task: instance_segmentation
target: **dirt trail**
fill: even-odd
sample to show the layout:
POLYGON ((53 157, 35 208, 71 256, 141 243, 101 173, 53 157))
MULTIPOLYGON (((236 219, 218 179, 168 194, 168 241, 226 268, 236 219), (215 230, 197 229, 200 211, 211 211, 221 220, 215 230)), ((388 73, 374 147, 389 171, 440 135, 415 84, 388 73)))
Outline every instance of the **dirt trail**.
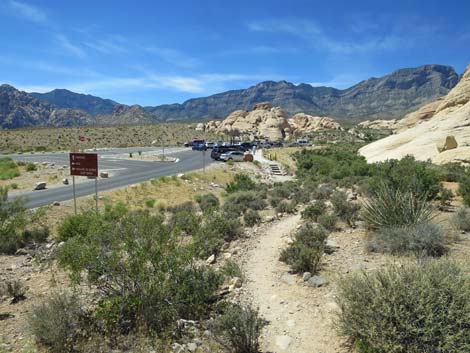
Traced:
POLYGON ((247 280, 246 286, 248 298, 254 306, 258 307, 262 316, 269 321, 269 325, 264 329, 261 339, 262 352, 322 353, 339 352, 345 351, 332 328, 332 313, 337 309, 330 286, 319 288, 308 287, 299 276, 292 275, 288 273, 289 268, 278 260, 281 249, 287 245, 291 234, 296 228, 300 221, 300 215, 293 215, 272 223, 261 230, 244 260, 244 268, 247 280))

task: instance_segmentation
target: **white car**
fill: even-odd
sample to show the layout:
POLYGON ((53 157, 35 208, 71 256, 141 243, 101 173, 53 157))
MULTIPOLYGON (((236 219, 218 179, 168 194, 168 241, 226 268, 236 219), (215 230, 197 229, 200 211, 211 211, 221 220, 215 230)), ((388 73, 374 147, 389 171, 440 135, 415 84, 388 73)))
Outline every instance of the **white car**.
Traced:
POLYGON ((244 161, 244 153, 240 151, 229 151, 229 152, 221 154, 219 158, 223 161, 227 161, 231 160, 239 162, 244 161))

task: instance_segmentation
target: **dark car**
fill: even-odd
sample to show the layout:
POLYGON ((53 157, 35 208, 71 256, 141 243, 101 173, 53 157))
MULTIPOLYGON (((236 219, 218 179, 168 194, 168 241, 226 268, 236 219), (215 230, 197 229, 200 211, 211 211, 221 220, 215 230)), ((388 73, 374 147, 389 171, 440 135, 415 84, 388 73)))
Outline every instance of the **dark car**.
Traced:
POLYGON ((244 142, 240 143, 240 145, 243 149, 244 151, 248 151, 252 149, 253 145, 253 143, 249 142, 244 142))
POLYGON ((199 145, 194 145, 192 146, 192 150, 199 151, 206 151, 207 149, 206 145, 204 144, 197 144, 199 145))
POLYGON ((184 144, 185 147, 190 147, 197 146, 201 144, 205 144, 205 140, 201 139, 194 139, 185 143, 184 144))
POLYGON ((274 147, 283 147, 283 143, 279 141, 273 141, 275 142, 271 142, 271 146, 274 147))
POLYGON ((242 147, 239 145, 232 145, 228 146, 222 146, 214 147, 211 152, 211 158, 215 160, 219 160, 221 154, 231 151, 244 151, 242 147))

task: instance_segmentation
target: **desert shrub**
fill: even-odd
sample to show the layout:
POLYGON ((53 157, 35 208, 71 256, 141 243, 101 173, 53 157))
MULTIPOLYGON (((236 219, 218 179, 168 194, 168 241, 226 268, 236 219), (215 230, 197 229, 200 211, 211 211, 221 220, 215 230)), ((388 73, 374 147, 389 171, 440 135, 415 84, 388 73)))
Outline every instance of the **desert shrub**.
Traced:
POLYGON ((140 211, 127 214, 107 228, 100 228, 88 233, 86 238, 77 237, 71 238, 58 250, 57 257, 60 267, 69 271, 72 282, 76 284, 86 282, 99 288, 98 304, 93 316, 97 323, 105 327, 110 331, 126 333, 134 330, 138 327, 159 334, 173 328, 178 319, 199 319, 207 313, 221 278, 209 268, 198 266, 193 260, 192 247, 181 243, 177 237, 173 236, 171 230, 163 221, 163 217, 140 211))
POLYGON ((23 246, 30 243, 41 243, 46 242, 50 234, 50 232, 49 228, 42 226, 36 226, 34 227, 25 229, 22 233, 22 238, 23 246))
POLYGON ((246 226, 251 227, 259 223, 261 219, 261 217, 258 212, 254 210, 248 209, 245 213, 243 217, 244 222, 246 226))
POLYGON ((324 201, 323 200, 320 200, 316 201, 312 204, 307 206, 302 213, 302 218, 309 220, 313 220, 313 221, 317 222, 319 216, 325 213, 326 209, 326 205, 324 201))
POLYGON ((320 225, 324 228, 329 231, 333 231, 336 229, 336 225, 338 220, 338 218, 335 214, 331 213, 325 213, 321 215, 320 215, 317 220, 319 224, 320 225))
POLYGON ((324 249, 324 244, 328 234, 324 228, 307 223, 296 232, 293 242, 285 249, 281 253, 280 260, 290 265, 293 271, 298 273, 307 272, 316 273, 319 269, 320 264, 324 249))
POLYGON ((438 197, 439 201, 439 207, 441 210, 445 210, 449 207, 454 196, 453 192, 451 190, 441 187, 439 193, 438 197))
POLYGON ((215 340, 230 352, 237 353, 259 353, 259 339, 262 328, 268 323, 260 317, 258 311, 248 306, 243 307, 238 305, 230 305, 224 314, 217 319, 212 328, 215 340))
POLYGON ((173 213, 170 216, 168 223, 169 226, 175 234, 194 235, 198 230, 200 226, 202 220, 200 215, 196 213, 185 210, 181 210, 173 213))
POLYGON ((296 212, 296 203, 293 199, 292 201, 283 200, 281 201, 280 201, 276 207, 276 211, 279 213, 288 213, 292 214, 296 212))
POLYGON ((43 302, 33 307, 32 312, 29 318, 29 324, 36 340, 38 344, 47 348, 52 352, 59 353, 72 351, 73 346, 80 334, 81 324, 85 315, 77 296, 63 292, 61 293, 55 293, 43 302))
POLYGON ((464 231, 470 231, 470 208, 466 208, 465 207, 461 208, 453 215, 451 219, 451 223, 458 229, 464 231))
POLYGON ((18 187, 19 187, 17 183, 11 183, 9 186, 10 188, 16 190, 14 189, 18 189, 18 187))
POLYGON ((468 173, 460 179, 459 188, 458 190, 463 200, 464 205, 465 205, 470 208, 470 172, 466 172, 468 173))
POLYGON ((279 183, 280 182, 274 183, 274 184, 270 194, 271 197, 283 199, 290 199, 294 198, 299 194, 300 190, 299 184, 297 182, 293 181, 285 181, 287 182, 279 183))
POLYGON ((440 186, 440 176, 438 171, 430 162, 416 161, 413 156, 406 156, 400 160, 389 160, 373 164, 371 172, 372 176, 369 180, 371 194, 375 194, 381 191, 384 184, 387 188, 404 193, 410 192, 416 195, 425 195, 428 200, 433 199, 437 196, 440 186))
POLYGON ((228 259, 226 262, 220 269, 220 272, 226 277, 232 278, 235 277, 243 278, 243 274, 242 270, 238 264, 232 260, 228 259))
POLYGON ((427 352, 458 353, 468 352, 470 348, 470 312, 468 299, 470 295, 470 277, 455 264, 447 261, 427 261, 419 264, 400 266, 391 265, 373 272, 363 272, 344 279, 339 283, 338 302, 341 309, 337 322, 339 333, 350 338, 361 353, 418 353, 427 352))
POLYGON ((368 246, 369 250, 379 252, 387 252, 393 254, 397 254, 412 253, 419 257, 424 256, 432 256, 436 257, 441 256, 447 252, 446 241, 446 237, 443 229, 438 225, 430 223, 419 223, 421 224, 399 227, 383 228, 373 234, 368 246))
POLYGON ((255 190, 257 187, 257 185, 248 175, 244 174, 236 174, 233 181, 227 184, 225 190, 226 188, 227 193, 232 193, 236 192, 241 191, 255 190))
POLYGON ((11 158, 7 157, 3 158, 0 158, 0 180, 5 180, 12 179, 21 175, 17 165, 16 164, 11 158))
POLYGON ((8 201, 8 192, 7 188, 0 187, 0 253, 12 254, 19 248, 23 246, 23 232, 27 223, 26 210, 24 206, 24 201, 20 199, 16 199, 13 201, 8 201))
POLYGON ((103 223, 104 220, 102 216, 96 214, 96 212, 92 210, 75 215, 70 215, 65 218, 59 225, 57 231, 58 240, 65 241, 69 239, 80 236, 87 236, 89 232, 94 230, 98 225, 99 223, 103 223))
POLYGON ((154 199, 148 199, 144 201, 146 202, 145 203, 146 207, 151 208, 153 208, 155 205, 156 200, 154 199))
POLYGON ((230 214, 222 213, 213 213, 207 216, 203 224, 194 236, 194 247, 195 245, 197 255, 204 258, 213 254, 218 254, 222 245, 223 245, 225 241, 229 242, 238 238, 243 234, 242 226, 238 218, 233 218, 230 214))
POLYGON ((347 193, 339 191, 335 191, 331 198, 332 205, 335 212, 338 217, 344 221, 350 226, 354 226, 358 216, 359 211, 361 207, 359 204, 347 201, 347 193))
POLYGON ((214 194, 210 193, 203 195, 196 195, 195 199, 198 204, 203 211, 211 209, 218 209, 220 205, 220 202, 218 198, 214 194))
POLYGON ((302 179, 311 179, 319 181, 340 180, 346 177, 357 176, 368 176, 370 168, 365 158, 357 153, 358 146, 337 145, 318 150, 303 150, 294 154, 296 160, 298 177, 302 179))
POLYGON ((37 169, 37 165, 35 163, 29 162, 25 165, 26 171, 36 171, 37 169))
POLYGON ((464 175, 465 175, 467 168, 461 164, 459 163, 447 163, 443 165, 442 164, 440 173, 441 177, 441 180, 449 182, 459 182, 464 175))
POLYGON ((226 199, 223 206, 223 210, 228 213, 235 215, 242 215, 245 211, 249 209, 256 210, 261 210, 266 208, 267 204, 265 200, 261 197, 260 193, 253 191, 239 191, 230 194, 226 199))
POLYGON ((333 192, 333 188, 328 184, 321 184, 313 191, 312 196, 314 199, 321 200, 325 200, 329 198, 333 192))
POLYGON ((430 202, 427 201, 425 196, 419 196, 409 191, 405 191, 395 190, 384 185, 368 201, 364 201, 362 217, 370 229, 377 229, 386 227, 405 226, 429 222, 433 217, 433 208, 430 202))
POLYGON ((182 203, 172 206, 168 206, 166 210, 172 213, 176 213, 184 211, 187 212, 196 212, 196 209, 195 205, 192 201, 189 201, 182 203))
POLYGON ((0 295, 6 295, 12 299, 11 302, 13 304, 25 299, 26 299, 26 289, 23 283, 19 280, 8 280, 0 284, 0 295))

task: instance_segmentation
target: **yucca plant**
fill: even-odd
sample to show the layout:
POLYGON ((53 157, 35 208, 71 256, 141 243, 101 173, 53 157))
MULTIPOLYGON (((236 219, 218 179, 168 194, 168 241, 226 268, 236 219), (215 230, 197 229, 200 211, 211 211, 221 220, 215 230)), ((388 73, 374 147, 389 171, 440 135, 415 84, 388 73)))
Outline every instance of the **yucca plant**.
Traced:
POLYGON ((415 225, 418 224, 428 222, 434 217, 434 210, 432 204, 427 199, 427 195, 418 195, 410 191, 402 191, 398 189, 394 189, 388 186, 382 185, 371 199, 363 202, 363 212, 362 216, 369 229, 376 230, 386 227, 415 225))

